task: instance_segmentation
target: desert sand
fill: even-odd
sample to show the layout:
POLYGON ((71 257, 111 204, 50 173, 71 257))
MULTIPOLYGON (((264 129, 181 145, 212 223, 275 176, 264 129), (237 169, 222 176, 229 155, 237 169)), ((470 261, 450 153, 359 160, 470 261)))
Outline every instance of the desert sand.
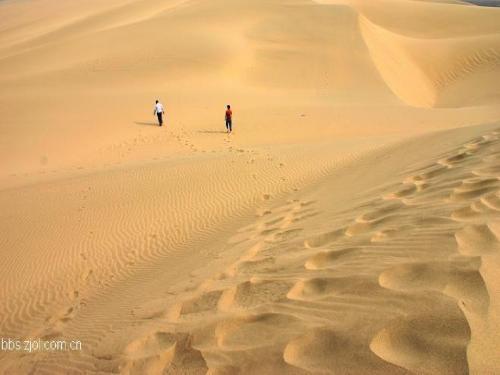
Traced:
POLYGON ((83 350, 67 351, 0 350, 0 373, 7 374, 495 374, 500 371, 500 9, 451 0, 107 0, 0 0, 0 337, 4 339, 79 340, 83 350), (166 127, 158 127, 152 112, 155 98, 166 106, 166 127), (234 114, 234 134, 224 133, 224 105, 231 104, 234 114))

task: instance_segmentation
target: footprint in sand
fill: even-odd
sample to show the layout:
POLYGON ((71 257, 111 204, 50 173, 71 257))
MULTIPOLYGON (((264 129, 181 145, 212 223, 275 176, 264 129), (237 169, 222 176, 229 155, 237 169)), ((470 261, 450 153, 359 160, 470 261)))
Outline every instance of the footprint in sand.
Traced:
POLYGON ((438 160, 438 164, 448 168, 452 168, 458 164, 464 161, 467 157, 471 155, 470 152, 464 151, 462 151, 457 154, 438 160))
POLYGON ((453 220, 478 224, 482 224, 500 219, 500 190, 495 185, 491 186, 481 186, 475 189, 467 190, 462 189, 457 192, 456 190, 452 193, 454 198, 452 201, 465 202, 470 204, 468 206, 457 209, 452 212, 451 217, 453 220))
POLYGON ((312 329, 288 342, 284 350, 283 359, 288 363, 309 373, 325 374, 329 373, 338 374, 372 374, 376 368, 376 374, 392 374, 397 375, 405 373, 400 368, 382 360, 373 355, 366 347, 363 342, 356 339, 355 336, 348 332, 338 331, 329 327, 316 327, 312 329), (345 369, 349 369, 348 373, 345 369))
POLYGON ((82 304, 80 300, 80 292, 75 290, 70 293, 70 297, 72 300, 71 305, 63 308, 61 310, 57 311, 46 318, 44 326, 41 331, 37 333, 34 337, 39 337, 43 339, 51 339, 62 336, 65 325, 71 321, 76 315, 79 308, 82 304))
POLYGON ((334 267, 347 259, 352 259, 353 256, 361 251, 361 249, 356 247, 351 248, 346 248, 337 250, 325 251, 319 253, 309 258, 304 265, 306 269, 311 270, 317 270, 326 269, 334 267))
POLYGON ((453 191, 450 195, 450 199, 453 201, 464 201, 471 200, 493 191, 497 191, 500 185, 500 181, 496 178, 488 177, 475 177, 463 180, 461 186, 457 187, 453 191))
POLYGON ((374 233, 370 239, 370 242, 375 243, 380 243, 387 242, 401 236, 403 236, 413 227, 409 226, 405 226, 397 227, 398 226, 391 228, 383 229, 374 233))
POLYGON ((410 185, 405 185, 400 189, 395 192, 387 194, 383 198, 388 200, 393 199, 398 199, 405 198, 409 197, 413 195, 417 192, 417 186, 416 184, 412 184, 410 185))
POLYGON ((304 241, 305 248, 319 248, 334 242, 338 240, 343 237, 345 232, 345 228, 341 228, 328 232, 319 234, 304 241))
POLYGON ((271 220, 265 223, 266 226, 271 226, 278 223, 282 222, 284 219, 284 217, 278 217, 276 218, 271 220))
POLYGON ((500 235, 500 222, 491 222, 487 224, 473 225, 468 225, 455 233, 455 238, 457 242, 459 253, 470 256, 479 256, 496 253, 500 251, 500 241, 498 236, 500 235))
POLYGON ((289 241, 294 238, 297 237, 298 234, 303 231, 303 228, 296 228, 294 229, 290 229, 276 232, 271 240, 271 241, 276 243, 279 242, 284 242, 289 241))
POLYGON ((381 358, 388 362, 395 364, 415 373, 432 374, 468 374, 467 348, 470 338, 470 329, 466 319, 456 304, 452 302, 441 303, 433 308, 433 313, 429 314, 424 312, 403 317, 394 320, 374 337, 370 344, 370 349, 381 358))
POLYGON ((154 331, 143 336, 129 343, 121 356, 124 362, 120 367, 120 372, 134 375, 147 374, 176 373, 180 371, 183 373, 206 373, 208 369, 207 364, 200 352, 192 347, 193 340, 191 335, 183 333, 174 333, 158 331, 154 331))
POLYGON ((187 315, 200 314, 210 312, 216 312, 219 301, 223 292, 222 290, 215 290, 213 291, 204 292, 197 296, 183 301, 179 307, 178 312, 179 318, 186 317, 187 315))
POLYGON ((356 275, 356 276, 333 277, 321 276, 305 279, 297 281, 289 291, 287 295, 288 298, 294 300, 303 300, 307 301, 324 300, 333 297, 352 293, 357 294, 361 290, 370 290, 379 286, 375 285, 372 280, 365 279, 356 275))
POLYGON ((389 216, 377 218, 377 219, 368 220, 363 216, 356 218, 354 223, 348 226, 345 231, 345 235, 352 237, 375 231, 379 226, 388 222, 393 218, 389 216))
POLYGON ((472 173, 477 176, 484 177, 496 177, 496 178, 500 177, 500 165, 495 165, 493 166, 486 166, 476 169, 472 170, 472 173))
POLYGON ((480 264, 477 258, 465 258, 460 261, 452 261, 418 263, 402 264, 383 272, 379 277, 379 284, 384 288, 401 291, 423 291, 427 290, 437 291, 454 298, 461 302, 467 310, 482 314, 487 312, 489 301, 489 297, 486 287, 479 271, 480 264))
POLYGON ((249 260, 242 261, 237 264, 235 271, 231 273, 233 277, 235 274, 253 275, 257 272, 271 272, 275 269, 276 259, 272 256, 264 256, 266 257, 257 258, 249 260))
POLYGON ((161 318, 165 317, 169 304, 169 300, 165 299, 155 299, 144 304, 136 307, 131 310, 131 314, 135 317, 141 319, 147 320, 161 318))
POLYGON ((290 224, 293 223, 297 223, 319 215, 319 212, 315 211, 317 210, 308 210, 298 211, 290 220, 290 224))
POLYGON ((227 289, 222 295, 219 301, 218 306, 219 310, 224 311, 229 311, 233 309, 255 308, 261 305, 282 301, 286 301, 286 296, 293 283, 289 281, 280 281, 253 279, 251 280, 240 283, 231 288, 227 289))
MULTIPOLYGON (((233 348, 241 350, 249 350, 273 345, 284 344, 296 336, 298 332, 305 330, 305 324, 303 320, 288 314, 278 313, 270 313, 248 314, 240 316, 235 316, 221 321, 215 328, 215 337, 219 348, 231 350, 233 348)), ((280 360, 282 353, 277 353, 276 361, 280 360)))

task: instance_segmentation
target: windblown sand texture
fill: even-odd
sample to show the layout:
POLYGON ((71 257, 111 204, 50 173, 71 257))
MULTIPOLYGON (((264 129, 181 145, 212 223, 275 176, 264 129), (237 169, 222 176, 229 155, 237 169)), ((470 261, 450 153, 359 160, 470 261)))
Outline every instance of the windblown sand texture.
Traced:
POLYGON ((251 0, 69 0, 0 0, 0 337, 81 340, 82 352, 0 352, 0 374, 500 374, 500 8, 483 7, 452 0, 251 0), (152 112, 155 98, 160 98, 167 110, 165 127, 157 127, 152 112), (224 134, 224 105, 233 105, 234 134, 224 134))

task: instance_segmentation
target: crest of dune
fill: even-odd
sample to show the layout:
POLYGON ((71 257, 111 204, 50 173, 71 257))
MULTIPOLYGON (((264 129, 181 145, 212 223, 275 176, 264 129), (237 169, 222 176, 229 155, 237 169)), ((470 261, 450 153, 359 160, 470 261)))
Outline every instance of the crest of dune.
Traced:
MULTIPOLYGON (((500 102, 500 89, 496 83, 500 77, 500 31, 491 14, 484 18, 485 11, 458 4, 418 2, 406 5, 407 18, 399 16, 387 17, 385 13, 368 5, 359 17, 360 29, 374 63, 388 86, 400 99, 409 105, 421 107, 457 107, 491 104, 500 102), (445 24, 452 18, 454 22, 451 27, 445 24), (409 24, 398 23, 398 19, 405 19, 409 24)), ((382 3, 387 7, 401 8, 401 4, 390 1, 382 3)), ((494 10, 489 13, 497 13, 496 21, 500 16, 500 12, 494 10)))

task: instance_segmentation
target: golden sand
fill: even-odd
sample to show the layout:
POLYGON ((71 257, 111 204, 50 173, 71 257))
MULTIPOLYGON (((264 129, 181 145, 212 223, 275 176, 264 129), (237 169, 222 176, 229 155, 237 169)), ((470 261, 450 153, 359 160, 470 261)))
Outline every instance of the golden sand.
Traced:
POLYGON ((500 372, 500 295, 498 274, 500 253, 500 8, 480 7, 457 1, 373 0, 310 1, 306 0, 120 0, 106 1, 8 0, 0 2, 0 338, 82 341, 82 351, 61 352, 0 351, 0 373, 181 374, 492 374, 500 372), (152 111, 158 97, 166 107, 166 127, 157 127, 152 111), (224 105, 231 103, 234 115, 234 134, 224 134, 224 105))

